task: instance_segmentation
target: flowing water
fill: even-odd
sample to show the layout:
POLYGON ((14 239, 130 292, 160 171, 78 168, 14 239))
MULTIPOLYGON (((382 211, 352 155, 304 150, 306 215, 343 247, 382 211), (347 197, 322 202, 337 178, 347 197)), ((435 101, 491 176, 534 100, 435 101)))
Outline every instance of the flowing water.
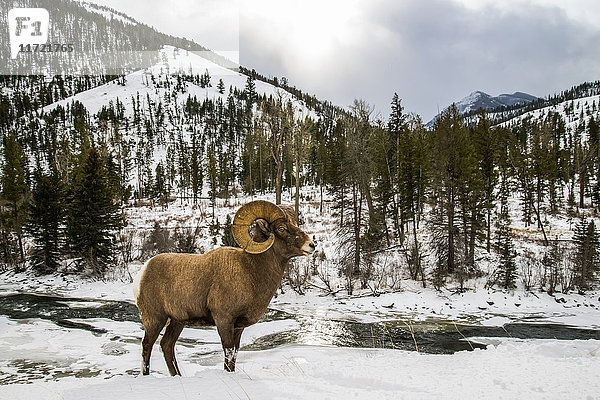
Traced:
MULTIPOLYGON (((436 354, 450 354, 461 351, 487 347, 468 338, 488 338, 509 337, 525 339, 600 339, 600 330, 576 328, 558 324, 538 323, 511 323, 498 327, 458 324, 444 319, 430 319, 423 321, 400 320, 374 323, 364 323, 340 320, 325 320, 311 316, 295 315, 269 308, 261 322, 281 320, 295 320, 300 326, 293 330, 269 334, 258 338, 241 350, 264 350, 288 344, 319 344, 343 347, 387 348, 417 351, 436 354)), ((12 294, 0 297, 0 314, 25 323, 32 319, 48 320, 62 328, 87 330, 97 335, 109 334, 116 349, 119 341, 131 343, 132 338, 121 337, 105 328, 94 326, 92 319, 106 319, 119 322, 139 322, 138 310, 134 304, 127 302, 58 297, 27 294, 12 294)), ((38 379, 40 368, 54 368, 23 360, 14 360, 30 379, 38 379)), ((211 363, 221 355, 214 350, 211 354, 198 354, 199 364, 206 355, 211 363)), ((185 346, 198 346, 206 343, 183 338, 179 343, 185 346)), ((97 371, 84 372, 78 371, 71 376, 94 376, 97 371)), ((3 379, 1 383, 10 383, 17 379, 16 375, 3 379)), ((190 328, 195 329, 212 329, 208 328, 190 328)))

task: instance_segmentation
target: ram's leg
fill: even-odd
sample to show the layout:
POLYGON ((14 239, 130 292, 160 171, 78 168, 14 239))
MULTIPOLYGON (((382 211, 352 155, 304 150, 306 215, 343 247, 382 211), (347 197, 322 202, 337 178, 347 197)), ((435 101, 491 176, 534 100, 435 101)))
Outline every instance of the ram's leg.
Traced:
POLYGON ((164 357, 171 376, 181 375, 175 356, 174 348, 176 342, 184 327, 183 323, 179 321, 171 319, 168 324, 163 337, 160 342, 164 357))
POLYGON ((234 340, 235 354, 237 358, 237 354, 240 347, 240 343, 242 334, 244 329, 243 327, 236 327, 234 330, 234 340))
POLYGON ((239 348, 240 348, 240 344, 241 336, 243 332, 244 328, 242 327, 235 327, 234 330, 234 344, 233 363, 234 367, 235 365, 239 348))
POLYGON ((166 319, 159 320, 148 321, 144 323, 145 332, 144 337, 142 341, 142 375, 148 375, 150 371, 150 358, 153 346, 160 333, 166 322, 166 319))
POLYGON ((224 363, 224 369, 229 372, 235 372, 235 333, 233 321, 228 323, 223 323, 217 324, 217 329, 220 336, 224 353, 225 358, 224 363))

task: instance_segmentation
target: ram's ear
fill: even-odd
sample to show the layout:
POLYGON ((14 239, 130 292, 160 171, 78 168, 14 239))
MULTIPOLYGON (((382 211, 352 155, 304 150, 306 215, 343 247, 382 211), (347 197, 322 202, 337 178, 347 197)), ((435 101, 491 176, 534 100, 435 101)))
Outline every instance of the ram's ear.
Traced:
POLYGON ((249 229, 249 234, 253 241, 260 243, 264 242, 270 237, 271 231, 269 223, 264 219, 261 218, 254 221, 251 225, 249 229))

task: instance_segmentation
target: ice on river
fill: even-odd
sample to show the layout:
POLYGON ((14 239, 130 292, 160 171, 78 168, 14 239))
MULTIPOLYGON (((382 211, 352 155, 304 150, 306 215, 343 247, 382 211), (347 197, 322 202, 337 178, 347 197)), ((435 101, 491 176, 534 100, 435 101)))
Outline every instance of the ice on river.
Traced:
MULTIPOLYGON (((37 319, 16 321, 0 316, 0 398, 5 399, 137 399, 191 398, 214 399, 367 399, 438 398, 451 399, 510 398, 596 398, 600 392, 600 340, 556 340, 476 339, 489 345, 487 350, 463 351, 450 355, 436 355, 399 350, 352 348, 311 345, 286 345, 268 350, 240 352, 236 373, 222 372, 222 357, 216 333, 211 329, 185 329, 176 351, 184 378, 169 378, 159 347, 155 345, 149 377, 139 376, 141 330, 138 323, 85 318, 84 323, 106 330, 106 333, 61 327, 49 321, 37 319)), ((249 343, 262 335, 298 328, 294 321, 278 320, 258 324, 248 329, 245 341, 249 343)))
MULTIPOLYGON (((405 350, 346 348, 323 345, 328 342, 321 329, 305 332, 303 341, 274 348, 239 352, 237 372, 230 374, 222 370, 223 359, 218 337, 214 329, 184 329, 176 350, 184 378, 170 378, 159 347, 155 346, 151 363, 151 377, 139 377, 141 325, 133 321, 119 322, 101 318, 70 318, 66 325, 42 319, 16 319, 0 316, 0 399, 159 399, 350 399, 475 399, 516 398, 539 399, 597 399, 600 392, 600 340, 564 340, 548 339, 522 340, 511 338, 468 338, 472 341, 487 344, 487 348, 441 355, 405 350)), ((249 328, 243 334, 243 344, 250 344, 272 334, 306 329, 305 320, 312 318, 322 321, 353 320, 361 323, 413 318, 413 326, 432 316, 461 322, 475 316, 474 324, 500 326, 509 321, 559 322, 597 329, 600 320, 597 296, 561 295, 561 301, 546 295, 527 296, 522 293, 478 292, 457 295, 418 290, 407 290, 377 297, 322 297, 314 293, 299 297, 288 292, 273 300, 272 307, 297 315, 297 319, 270 320, 249 328)), ((107 300, 131 300, 131 284, 94 282, 75 285, 70 283, 57 293, 66 297, 90 299, 84 306, 97 307, 107 300)), ((0 283, 0 290, 4 296, 23 290, 25 277, 15 276, 0 283)), ((56 286, 54 282, 31 282, 32 289, 42 290, 56 286)), ((84 304, 71 298, 64 303, 79 310, 84 304)))
MULTIPOLYGON (((153 357, 152 375, 148 377, 138 376, 139 344, 81 330, 66 331, 47 322, 37 320, 16 322, 0 318, 0 352, 4 358, 2 370, 10 366, 15 375, 48 374, 49 382, 38 379, 27 385, 13 384, 0 385, 0 398, 7 399, 130 399, 272 399, 410 399, 551 398, 595 398, 600 392, 600 341, 517 340, 504 339, 483 350, 456 353, 452 355, 434 355, 395 350, 293 345, 262 351, 242 351, 239 356, 237 373, 222 372, 222 358, 211 343, 177 347, 184 378, 169 378, 158 347, 153 357), (45 367, 36 370, 35 364, 45 367)), ((130 326, 123 326, 123 332, 137 334, 130 326)))

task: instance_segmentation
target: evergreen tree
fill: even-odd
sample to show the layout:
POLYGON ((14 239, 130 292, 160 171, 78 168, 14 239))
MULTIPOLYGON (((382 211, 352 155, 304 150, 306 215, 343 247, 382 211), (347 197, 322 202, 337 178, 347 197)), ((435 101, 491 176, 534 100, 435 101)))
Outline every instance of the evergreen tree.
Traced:
POLYGON ((225 223, 223 226, 223 231, 221 239, 221 244, 224 246, 239 247, 235 241, 231 229, 232 225, 232 221, 230 215, 227 215, 225 223))
POLYGON ((66 225, 68 244, 71 252, 79 261, 78 266, 80 271, 85 271, 97 276, 104 276, 113 258, 114 248, 114 233, 121 225, 118 200, 111 189, 105 164, 96 148, 91 148, 88 152, 80 155, 81 163, 74 173, 70 189, 70 199, 67 212, 66 225))
POLYGON ((464 181, 461 174, 461 156, 468 153, 462 149, 468 142, 466 129, 454 104, 448 110, 443 112, 434 127, 434 137, 432 170, 433 174, 432 185, 434 206, 432 221, 433 244, 437 259, 434 271, 434 285, 439 288, 449 274, 457 274, 462 285, 463 281, 466 257, 464 253, 465 245, 464 241, 465 235, 461 233, 461 217, 459 203, 459 190, 464 189, 461 185, 464 181))
POLYGON ((219 79, 219 81, 217 85, 218 92, 221 94, 224 94, 225 88, 225 87, 224 83, 222 79, 219 79))
POLYGON ((57 271, 60 263, 62 225, 64 218, 64 209, 62 205, 63 198, 62 185, 56 173, 49 175, 44 175, 37 172, 36 183, 32 193, 32 198, 27 229, 33 240, 33 247, 31 257, 31 262, 34 269, 40 273, 51 273, 57 271))
POLYGON ((189 163, 190 180, 194 204, 197 204, 198 199, 202 193, 203 178, 202 161, 202 144, 200 141, 199 135, 194 128, 192 135, 192 141, 190 155, 190 160, 184 160, 184 162, 189 163))
POLYGON ((14 235, 16 244, 11 243, 10 237, 4 237, 4 246, 5 262, 24 262, 23 235, 23 229, 26 224, 29 198, 30 194, 27 182, 27 158, 20 143, 17 140, 15 135, 12 133, 4 138, 4 161, 2 165, 2 174, 1 181, 2 185, 0 209, 1 224, 7 235, 14 235), (15 260, 12 256, 15 250, 18 252, 18 260, 15 260))
POLYGON ((218 172, 217 160, 215 152, 214 147, 211 146, 207 151, 207 171, 208 177, 209 190, 208 194, 210 199, 212 210, 212 218, 214 222, 215 216, 215 212, 216 200, 218 192, 218 172))
POLYGON ((600 240, 593 221, 588 223, 585 217, 582 217, 576 227, 573 240, 575 247, 573 257, 573 285, 578 288, 579 292, 582 293, 591 288, 596 280, 596 275, 600 270, 600 240))
POLYGON ((499 263, 497 271, 496 283, 505 289, 512 289, 516 287, 517 269, 515 260, 516 254, 514 247, 512 235, 510 227, 510 219, 507 206, 502 208, 506 211, 501 212, 498 221, 497 240, 496 247, 500 257, 499 263))
POLYGON ((254 103, 256 103, 258 95, 257 96, 256 90, 256 86, 254 77, 250 76, 248 76, 246 81, 246 85, 244 91, 244 95, 246 99, 247 103, 247 110, 251 110, 254 103))
POLYGON ((429 182, 430 149, 431 145, 429 133, 425 129, 419 116, 413 116, 408 119, 406 128, 400 142, 398 180, 398 192, 401 220, 407 222, 411 226, 412 240, 408 242, 407 260, 411 277, 415 280, 420 279, 425 286, 424 268, 421 262, 423 255, 421 251, 417 232, 423 212, 423 206, 429 182))
POLYGON ((495 198, 494 191, 498 181, 498 173, 496 167, 498 158, 497 154, 498 140, 496 135, 496 131, 490 128, 490 123, 485 110, 480 110, 479 119, 476 127, 473 132, 474 136, 474 147, 477 154, 482 183, 483 205, 486 212, 486 248, 489 253, 491 249, 491 216, 492 212, 495 207, 495 198))
POLYGON ((167 180, 165 168, 163 166, 162 162, 159 162, 156 167, 155 172, 155 180, 153 190, 153 196, 162 207, 167 207, 169 201, 170 193, 169 186, 167 180))

